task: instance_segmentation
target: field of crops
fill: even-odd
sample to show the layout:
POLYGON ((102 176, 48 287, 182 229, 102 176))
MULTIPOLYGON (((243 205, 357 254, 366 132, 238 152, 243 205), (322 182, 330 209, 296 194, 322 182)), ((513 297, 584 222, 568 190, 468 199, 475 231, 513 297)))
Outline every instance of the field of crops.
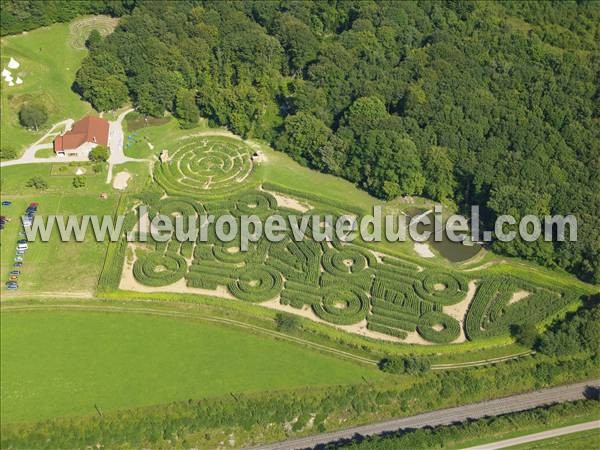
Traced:
MULTIPOLYGON (((155 165, 154 177, 170 196, 146 198, 151 215, 197 217, 204 214, 219 216, 227 214, 236 218, 238 229, 242 215, 256 215, 264 221, 269 215, 280 214, 287 222, 285 236, 280 242, 269 242, 266 238, 250 243, 247 251, 242 251, 239 235, 229 242, 220 241, 210 226, 206 241, 195 236, 182 243, 174 237, 162 242, 149 240, 137 254, 132 270, 136 281, 144 286, 168 288, 184 279, 186 287, 214 290, 225 287, 228 293, 239 300, 257 303, 276 301, 299 311, 309 309, 316 317, 330 324, 364 326, 374 336, 382 334, 398 341, 416 335, 430 343, 445 344, 459 341, 464 321, 464 336, 469 340, 509 334, 511 324, 538 323, 573 300, 572 296, 542 288, 508 276, 478 278, 476 292, 465 318, 450 315, 446 309, 465 300, 470 280, 462 273, 414 263, 400 258, 373 253, 366 244, 341 242, 335 235, 333 240, 314 241, 313 226, 321 230, 323 223, 309 221, 303 240, 294 238, 289 216, 299 213, 280 206, 273 194, 255 189, 242 189, 252 172, 251 149, 241 142, 230 139, 201 137, 182 140, 169 162, 155 165), (510 302, 516 292, 527 292, 526 298, 510 302)), ((334 220, 345 211, 314 209, 304 215, 332 215, 334 220)), ((120 272, 115 271, 112 287, 117 285, 120 272)), ((126 245, 119 247, 123 257, 126 245)))

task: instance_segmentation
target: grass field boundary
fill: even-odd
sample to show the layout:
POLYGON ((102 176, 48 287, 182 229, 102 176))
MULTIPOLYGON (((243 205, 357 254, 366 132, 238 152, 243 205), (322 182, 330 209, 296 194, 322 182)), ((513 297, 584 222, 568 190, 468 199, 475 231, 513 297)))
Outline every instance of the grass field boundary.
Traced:
POLYGON ((203 320, 205 321, 236 326, 268 335, 272 337, 286 340, 300 344, 366 364, 373 365, 377 365, 379 361, 366 358, 289 335, 239 321, 211 316, 204 316, 200 314, 187 313, 178 311, 166 311, 158 309, 146 308, 132 308, 113 306, 79 305, 63 305, 45 305, 3 306, 0 308, 1 312, 10 311, 61 310, 87 310, 96 312, 133 313, 187 319, 203 320))
MULTIPOLYGON (((75 305, 19 305, 1 306, 0 311, 5 312, 16 311, 59 310, 87 310, 96 312, 133 313, 176 318, 199 320, 235 326, 262 333, 274 338, 283 339, 321 351, 333 354, 340 357, 371 365, 378 365, 379 361, 367 358, 290 335, 236 320, 178 311, 168 311, 150 308, 130 308, 119 306, 75 305)), ((431 370, 444 370, 474 367, 495 364, 532 355, 536 352, 528 351, 506 356, 462 363, 448 364, 435 364, 431 366, 431 370)))

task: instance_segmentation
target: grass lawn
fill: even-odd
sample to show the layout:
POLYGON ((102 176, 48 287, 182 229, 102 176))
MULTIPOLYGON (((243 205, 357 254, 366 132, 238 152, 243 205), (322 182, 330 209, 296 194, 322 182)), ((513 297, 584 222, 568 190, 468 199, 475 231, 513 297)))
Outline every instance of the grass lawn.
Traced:
MULTIPOLYGON (((20 296, 25 293, 54 292, 91 292, 95 287, 103 264, 107 243, 97 243, 89 232, 84 242, 62 242, 56 230, 48 243, 38 241, 31 243, 25 255, 19 279, 19 291, 7 292, 4 285, 8 273, 12 268, 16 242, 19 238, 20 217, 31 202, 39 202, 38 215, 45 216, 50 214, 73 215, 89 214, 110 215, 114 213, 120 194, 106 183, 106 169, 94 174, 91 163, 79 163, 74 165, 58 164, 38 164, 11 166, 2 169, 1 199, 13 201, 12 205, 0 209, 2 215, 12 219, 0 233, 1 254, 0 271, 1 288, 2 295, 20 296), (25 186, 26 181, 33 176, 40 176, 48 182, 48 189, 40 191, 25 186), (85 168, 86 188, 73 188, 74 171, 80 166, 85 168), (103 200, 98 197, 101 192, 108 192, 108 199, 103 200), (59 273, 52 268, 61 268, 59 273)), ((131 171, 140 170, 132 167, 131 171)))
POLYGON ((118 195, 112 195, 106 200, 100 200, 96 194, 55 193, 57 194, 32 194, 16 197, 2 195, 2 199, 8 199, 14 202, 11 206, 2 208, 2 215, 12 218, 0 235, 1 255, 0 273, 2 282, 1 289, 3 296, 21 296, 26 293, 43 292, 65 293, 72 292, 91 292, 95 287, 103 264, 107 243, 97 243, 88 232, 85 242, 62 242, 57 230, 53 233, 49 242, 36 241, 29 243, 29 247, 25 254, 17 291, 7 291, 4 284, 12 268, 18 232, 21 228, 19 221, 28 204, 32 202, 39 202, 38 214, 44 216, 51 214, 69 215, 94 214, 104 215, 113 213, 118 200, 118 195))
POLYGON ((1 363, 3 370, 1 381, 1 417, 3 422, 30 421, 66 415, 95 414, 94 404, 105 411, 191 398, 226 395, 230 393, 267 391, 305 386, 319 386, 362 382, 362 376, 373 382, 386 377, 380 371, 321 354, 294 344, 254 335, 242 330, 206 323, 137 314, 86 312, 36 312, 3 312, 1 316, 1 363))
POLYGON ((1 112, 2 144, 3 148, 13 148, 19 153, 27 146, 43 135, 52 124, 67 118, 78 119, 91 110, 90 105, 82 101, 78 95, 70 89, 81 61, 86 54, 86 50, 77 50, 69 44, 70 33, 68 24, 57 24, 21 34, 1 38, 1 64, 4 68, 12 56, 22 65, 17 69, 12 71, 12 77, 22 77, 23 84, 10 87, 2 80, 1 99, 1 112), (25 129, 19 124, 18 113, 22 105, 28 102, 35 102, 44 104, 48 112, 48 120, 44 129, 36 133, 25 129))

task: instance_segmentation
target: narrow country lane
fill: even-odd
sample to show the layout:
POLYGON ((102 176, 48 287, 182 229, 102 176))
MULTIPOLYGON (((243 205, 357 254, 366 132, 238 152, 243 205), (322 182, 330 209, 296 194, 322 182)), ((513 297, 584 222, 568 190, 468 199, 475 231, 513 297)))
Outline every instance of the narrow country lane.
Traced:
POLYGON ((600 429, 600 420, 554 429, 518 437, 486 444, 465 449, 466 450, 495 450, 522 444, 551 438, 588 430, 600 429))

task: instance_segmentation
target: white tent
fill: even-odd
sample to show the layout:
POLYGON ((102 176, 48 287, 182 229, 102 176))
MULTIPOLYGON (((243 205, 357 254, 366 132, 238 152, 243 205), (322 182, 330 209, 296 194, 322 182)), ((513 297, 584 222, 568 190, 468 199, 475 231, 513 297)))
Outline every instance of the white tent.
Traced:
POLYGON ((14 86, 14 82, 13 81, 9 81, 8 86, 10 87, 14 86))
POLYGON ((18 69, 20 65, 15 59, 11 57, 8 64, 8 68, 11 69, 18 69))
POLYGON ((5 77, 5 81, 10 82, 14 81, 13 80, 13 77, 10 75, 6 76, 5 77))
POLYGON ((17 77, 15 81, 16 84, 19 85, 23 83, 23 80, 19 77, 17 77))
POLYGON ((5 68, 4 68, 1 73, 2 78, 3 77, 6 77, 11 75, 11 72, 5 68))

